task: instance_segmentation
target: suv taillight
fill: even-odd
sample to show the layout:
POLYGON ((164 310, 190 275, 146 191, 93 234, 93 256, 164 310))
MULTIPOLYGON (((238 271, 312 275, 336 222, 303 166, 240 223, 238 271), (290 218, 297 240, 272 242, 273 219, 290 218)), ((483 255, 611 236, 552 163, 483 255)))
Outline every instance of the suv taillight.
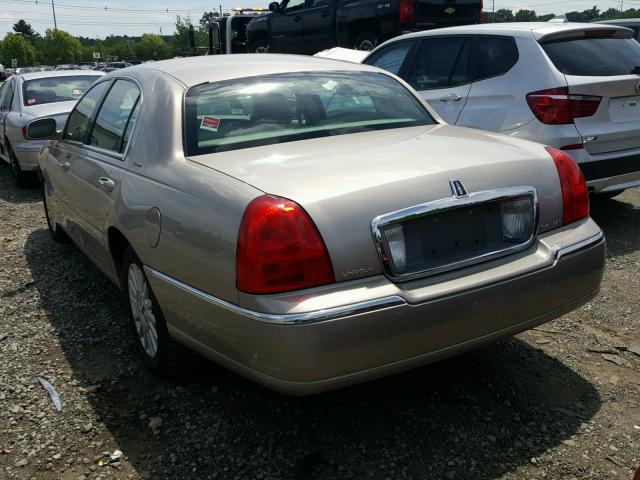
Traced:
POLYGON ((484 23, 484 12, 483 7, 484 9, 484 4, 483 0, 480 0, 480 8, 479 19, 479 23, 484 23))
POLYGON ((565 225, 586 217, 589 215, 589 195, 585 180, 581 170, 571 157, 563 151, 547 146, 545 148, 552 158, 556 166, 560 181, 562 193, 563 207, 563 214, 562 223, 565 225))
POLYGON ((318 231, 306 212, 297 204, 291 200, 269 195, 262 195, 251 201, 245 210, 239 230, 236 257, 236 277, 238 290, 254 294, 267 294, 278 293, 333 283, 334 277, 329 255, 318 231))
POLYGON ((569 94, 567 86, 528 93, 526 97, 527 102, 530 108, 538 120, 545 124, 571 124, 575 118, 589 117, 594 114, 598 108, 602 97, 598 96, 593 96, 569 94))
POLYGON ((399 22, 404 26, 411 26, 415 25, 415 12, 416 0, 400 0, 399 7, 399 22))

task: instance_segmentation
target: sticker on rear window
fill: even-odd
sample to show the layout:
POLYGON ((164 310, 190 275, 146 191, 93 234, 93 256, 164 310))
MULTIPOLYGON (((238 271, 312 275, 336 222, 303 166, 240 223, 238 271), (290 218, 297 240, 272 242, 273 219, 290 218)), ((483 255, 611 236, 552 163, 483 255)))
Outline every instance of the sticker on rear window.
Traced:
POLYGON ((72 96, 81 96, 83 93, 84 92, 80 89, 73 89, 72 92, 72 96))
POLYGON ((36 103, 37 100, 34 98, 30 98, 28 99, 27 100, 27 104, 30 105, 36 103))
POLYGON ((201 123, 200 128, 204 130, 212 131, 213 132, 217 132, 220 125, 220 119, 216 117, 208 116, 204 116, 201 123))

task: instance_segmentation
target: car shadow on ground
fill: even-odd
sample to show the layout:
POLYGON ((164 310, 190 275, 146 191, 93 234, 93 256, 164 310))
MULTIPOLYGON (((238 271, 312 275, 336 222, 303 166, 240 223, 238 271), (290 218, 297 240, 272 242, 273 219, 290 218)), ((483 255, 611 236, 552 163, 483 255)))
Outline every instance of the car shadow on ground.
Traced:
POLYGON ((138 360, 117 289, 72 245, 54 245, 45 229, 32 232, 27 239, 24 253, 42 304, 57 335, 73 377, 82 386, 100 386, 86 397, 99 421, 139 473, 157 478, 266 478, 294 479, 401 478, 494 478, 517 469, 570 437, 597 412, 602 402, 593 385, 559 361, 521 340, 513 339, 458 357, 393 377, 313 397, 293 398, 273 393, 194 356, 178 384, 149 375, 138 360), (148 427, 148 417, 162 417, 162 427, 155 435, 148 427))
POLYGON ((15 185, 12 174, 11 168, 4 160, 0 159, 0 199, 13 204, 32 203, 37 202, 42 200, 41 188, 39 183, 35 177, 28 187, 19 189, 15 187, 15 185))
POLYGON ((640 249, 640 210, 627 200, 632 196, 640 197, 640 189, 631 189, 612 199, 591 198, 591 215, 604 231, 606 236, 608 255, 614 257, 634 252, 640 249))

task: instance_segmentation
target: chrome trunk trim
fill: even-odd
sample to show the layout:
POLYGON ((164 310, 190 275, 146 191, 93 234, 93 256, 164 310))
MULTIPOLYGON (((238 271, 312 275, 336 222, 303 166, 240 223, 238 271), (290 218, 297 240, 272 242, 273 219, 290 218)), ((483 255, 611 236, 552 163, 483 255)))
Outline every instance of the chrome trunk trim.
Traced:
POLYGON ((393 281, 397 282, 406 281, 473 265, 525 250, 533 244, 537 236, 539 213, 539 207, 536 188, 522 186, 496 189, 478 192, 473 192, 464 197, 458 197, 454 196, 425 203, 382 215, 373 219, 371 225, 372 232, 385 275, 393 281), (533 232, 530 238, 526 241, 507 248, 491 252, 448 264, 408 274, 400 275, 394 274, 390 261, 385 254, 385 243, 382 231, 383 227, 396 223, 400 223, 427 215, 438 213, 463 207, 488 202, 505 200, 524 196, 531 196, 533 200, 534 218, 533 232))

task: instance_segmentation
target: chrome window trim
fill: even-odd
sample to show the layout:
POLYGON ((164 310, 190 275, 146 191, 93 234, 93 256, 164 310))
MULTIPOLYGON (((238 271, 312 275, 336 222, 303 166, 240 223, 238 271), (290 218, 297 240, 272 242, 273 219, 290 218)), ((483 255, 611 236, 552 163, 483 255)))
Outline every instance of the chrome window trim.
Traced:
POLYGON ((422 277, 469 266, 494 259, 528 249, 534 242, 537 236, 539 217, 539 206, 536 188, 521 186, 515 187, 501 188, 477 192, 470 192, 467 196, 458 198, 454 195, 449 197, 417 205, 375 217, 371 223, 372 234, 385 275, 393 281, 407 281, 422 277), (473 205, 494 201, 506 200, 522 196, 531 196, 533 200, 534 218, 534 224, 532 234, 528 240, 513 246, 444 265, 407 274, 398 275, 394 273, 390 259, 385 259, 385 241, 381 230, 386 226, 419 218, 424 216, 473 205))
POLYGON ((247 309, 226 301, 202 291, 149 267, 145 265, 145 271, 153 276, 205 301, 237 315, 253 320, 274 324, 291 325, 324 321, 365 313, 407 304, 404 299, 396 295, 320 310, 301 313, 281 314, 270 314, 247 309))

